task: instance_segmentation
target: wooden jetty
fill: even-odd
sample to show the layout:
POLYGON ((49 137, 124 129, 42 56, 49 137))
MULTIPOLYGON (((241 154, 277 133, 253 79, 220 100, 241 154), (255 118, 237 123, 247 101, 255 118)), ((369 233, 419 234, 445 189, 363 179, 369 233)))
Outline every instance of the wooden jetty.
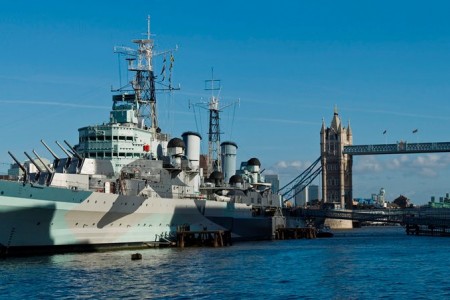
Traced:
POLYGON ((413 224, 415 225, 407 224, 406 223, 405 227, 407 235, 420 235, 435 236, 450 237, 450 229, 446 226, 425 225, 413 224))
POLYGON ((304 227, 302 228, 280 228, 276 229, 275 234, 275 239, 279 240, 296 239, 301 239, 305 238, 308 239, 313 239, 317 237, 316 234, 316 229, 313 227, 304 227))
POLYGON ((205 246, 214 247, 221 247, 229 245, 232 246, 231 237, 231 232, 224 230, 217 230, 189 231, 182 230, 177 232, 176 244, 178 248, 191 247, 207 247, 205 246))
POLYGON ((440 236, 450 236, 450 209, 440 208, 428 208, 422 209, 409 214, 405 215, 403 221, 406 231, 407 235, 417 235, 440 236))

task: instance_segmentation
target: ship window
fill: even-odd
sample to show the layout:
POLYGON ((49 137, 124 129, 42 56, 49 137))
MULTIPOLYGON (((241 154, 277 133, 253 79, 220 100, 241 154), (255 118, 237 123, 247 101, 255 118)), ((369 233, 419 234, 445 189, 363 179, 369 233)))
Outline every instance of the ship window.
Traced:
POLYGON ((127 153, 126 156, 128 157, 132 157, 133 155, 133 153, 127 153))
POLYGON ((127 136, 126 139, 130 141, 134 140, 133 139, 133 137, 131 136, 127 136))
POLYGON ((105 157, 111 157, 111 153, 105 153, 105 157))
POLYGON ((119 157, 125 157, 125 153, 119 153, 119 157))
POLYGON ((106 138, 103 136, 99 136, 96 138, 100 141, 102 141, 106 138))
POLYGON ((91 141, 95 141, 96 140, 96 136, 89 136, 89 140, 91 141))
POLYGON ((119 136, 119 140, 125 140, 125 136, 119 136))
POLYGON ((105 137, 107 141, 110 141, 112 137, 111 136, 107 136, 105 137))
POLYGON ((101 158, 105 157, 104 156, 103 152, 98 152, 97 155, 97 157, 101 158))

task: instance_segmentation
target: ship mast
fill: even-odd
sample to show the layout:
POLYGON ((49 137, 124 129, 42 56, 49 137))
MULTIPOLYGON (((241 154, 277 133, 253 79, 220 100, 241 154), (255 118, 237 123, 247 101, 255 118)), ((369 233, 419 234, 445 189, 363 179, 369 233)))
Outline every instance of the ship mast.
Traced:
POLYGON ((151 128, 155 129, 158 128, 158 123, 156 109, 156 101, 154 77, 152 61, 154 42, 150 37, 150 16, 148 16, 147 33, 147 39, 139 39, 132 41, 138 45, 136 60, 137 58, 136 64, 133 64, 131 59, 128 70, 135 72, 135 77, 131 82, 133 89, 135 92, 135 99, 138 109, 138 121, 145 123, 149 123, 151 128))
MULTIPOLYGON (((122 87, 117 90, 123 94, 114 96, 114 101, 123 101, 132 102, 134 107, 138 122, 140 128, 148 127, 153 130, 158 130, 158 122, 156 106, 156 97, 155 78, 152 61, 154 56, 169 53, 171 54, 171 61, 170 72, 172 68, 173 59, 172 50, 170 50, 155 54, 154 51, 154 41, 151 37, 150 24, 150 16, 148 16, 147 23, 147 31, 145 39, 138 39, 131 41, 137 45, 137 49, 127 47, 119 46, 114 47, 114 52, 125 55, 128 62, 128 70, 135 73, 133 80, 129 84, 131 85, 133 94, 128 94, 126 88, 122 87)), ((174 89, 171 85, 171 75, 169 81, 168 90, 174 89)))
POLYGON ((208 150, 208 174, 212 173, 214 170, 219 171, 221 170, 221 164, 220 141, 220 120, 219 97, 214 95, 215 90, 220 92, 221 87, 220 84, 220 80, 214 79, 214 74, 212 68, 211 75, 211 80, 205 80, 205 90, 211 90, 211 95, 210 100, 208 106, 209 113, 208 150))

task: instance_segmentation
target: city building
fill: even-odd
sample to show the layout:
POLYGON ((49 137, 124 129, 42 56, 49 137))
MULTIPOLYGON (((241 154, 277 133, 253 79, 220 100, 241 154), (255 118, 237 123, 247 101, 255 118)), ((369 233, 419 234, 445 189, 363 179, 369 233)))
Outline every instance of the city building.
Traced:
POLYGON ((267 183, 271 183, 271 188, 273 193, 277 193, 280 187, 280 184, 278 175, 274 174, 264 175, 265 179, 266 184, 267 183))
POLYGON ((295 201, 294 205, 297 206, 305 206, 314 202, 315 204, 319 199, 319 186, 317 185, 311 185, 307 186, 303 185, 299 185, 294 188, 295 194, 294 201, 295 201))

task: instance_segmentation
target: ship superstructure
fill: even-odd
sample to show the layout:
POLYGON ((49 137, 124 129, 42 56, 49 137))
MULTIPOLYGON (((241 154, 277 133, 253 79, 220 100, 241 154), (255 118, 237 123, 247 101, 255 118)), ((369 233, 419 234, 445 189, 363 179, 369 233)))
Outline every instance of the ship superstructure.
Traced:
POLYGON ((280 209, 282 204, 278 195, 271 194, 269 185, 260 182, 259 160, 251 158, 238 174, 233 175, 237 145, 231 142, 222 142, 223 167, 227 178, 225 182, 221 172, 215 171, 203 178, 203 171, 200 165, 200 147, 201 135, 187 130, 180 138, 171 138, 159 129, 156 109, 155 80, 152 63, 154 52, 149 29, 147 39, 135 40, 137 50, 122 47, 115 50, 125 53, 134 79, 129 83, 130 89, 122 88, 115 92, 109 122, 80 128, 78 145, 73 146, 68 142, 56 143, 65 156, 60 158, 45 141, 41 141, 53 158, 53 163, 48 164, 33 150, 34 158, 26 152, 29 162, 25 165, 10 153, 17 166, 22 172, 21 180, 0 180, 0 253, 12 254, 93 250, 106 247, 142 246, 170 241, 179 228, 189 228, 193 230, 230 230, 233 239, 267 239, 272 237, 276 228, 284 225, 285 221, 280 209))

